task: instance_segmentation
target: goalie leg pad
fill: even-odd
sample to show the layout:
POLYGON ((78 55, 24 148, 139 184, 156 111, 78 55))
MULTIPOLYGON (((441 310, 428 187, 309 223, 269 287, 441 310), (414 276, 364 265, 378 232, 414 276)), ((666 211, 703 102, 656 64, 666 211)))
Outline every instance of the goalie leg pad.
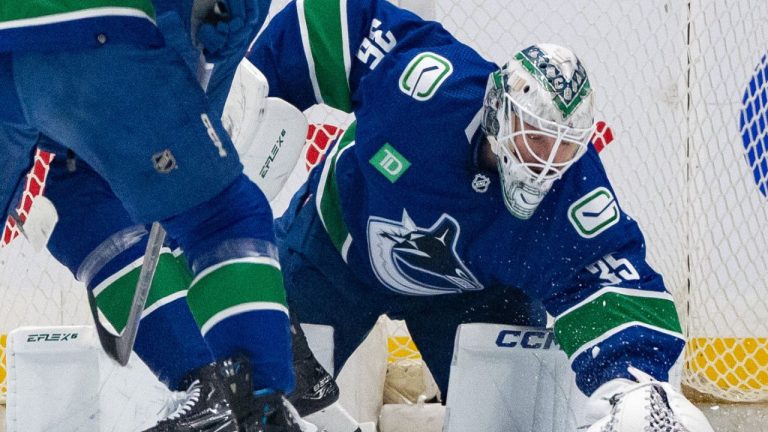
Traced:
POLYGON ((578 417, 587 398, 577 389, 567 358, 556 343, 551 330, 542 328, 489 324, 463 324, 457 332, 447 400, 446 432, 461 432, 469 430, 496 431, 507 431, 512 425, 519 430, 562 432, 574 432, 580 424, 578 417))
POLYGON ((262 189, 268 200, 274 199, 282 189, 300 158, 304 147, 308 128, 308 121, 301 111, 282 99, 267 96, 269 90, 266 77, 251 63, 245 58, 238 67, 223 110, 222 123, 230 135, 243 163, 245 173, 262 189))

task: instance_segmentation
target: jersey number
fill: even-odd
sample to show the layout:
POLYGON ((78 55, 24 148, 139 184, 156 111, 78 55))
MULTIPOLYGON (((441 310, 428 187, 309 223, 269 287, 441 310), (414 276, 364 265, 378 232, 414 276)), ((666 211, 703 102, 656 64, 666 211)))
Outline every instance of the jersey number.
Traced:
POLYGON ((628 259, 624 258, 617 259, 610 254, 606 254, 603 258, 588 266, 586 268, 590 273, 599 275, 603 285, 618 285, 623 281, 638 280, 640 277, 637 271, 628 259))
POLYGON ((393 49, 397 42, 393 34, 389 30, 385 33, 379 28, 382 24, 380 20, 373 18, 368 37, 363 40, 356 56, 361 61, 366 64, 372 59, 372 62, 367 66, 372 70, 376 67, 386 53, 393 49))

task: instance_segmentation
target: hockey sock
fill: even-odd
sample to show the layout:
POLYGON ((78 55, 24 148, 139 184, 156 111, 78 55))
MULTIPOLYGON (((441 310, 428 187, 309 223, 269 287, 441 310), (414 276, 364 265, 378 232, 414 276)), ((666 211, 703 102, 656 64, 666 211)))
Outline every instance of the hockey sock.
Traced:
POLYGON ((229 260, 209 268, 197 275, 189 290, 188 303, 206 341, 218 358, 227 358, 243 351, 247 352, 251 363, 255 388, 271 388, 287 392, 294 383, 290 368, 285 367, 290 357, 288 314, 280 269, 276 260, 268 257, 248 257, 229 260))
MULTIPOLYGON (((183 258, 175 256, 165 247, 161 253, 142 317, 134 347, 136 352, 161 381, 165 382, 173 390, 184 390, 180 387, 182 379, 192 371, 212 362, 213 356, 204 341, 186 303, 186 290, 191 279, 191 275, 183 258)), ((140 271, 141 271, 142 256, 105 278, 101 278, 97 275, 93 289, 99 309, 115 330, 119 333, 124 327, 133 297, 140 271)))
POLYGON ((207 343, 216 359, 220 360, 240 354, 248 355, 253 371, 254 388, 270 388, 286 392, 293 388, 294 380, 292 372, 289 323, 282 277, 273 238, 272 214, 266 198, 255 184, 242 175, 214 198, 168 220, 162 222, 170 236, 178 241, 185 252, 195 276, 187 296, 189 306, 207 343))

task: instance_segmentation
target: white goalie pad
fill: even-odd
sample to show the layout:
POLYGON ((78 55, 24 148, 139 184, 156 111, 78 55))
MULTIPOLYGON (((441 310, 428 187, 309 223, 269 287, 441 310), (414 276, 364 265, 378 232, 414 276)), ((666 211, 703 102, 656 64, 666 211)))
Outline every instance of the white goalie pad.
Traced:
POLYGON ((293 171, 302 153, 306 140, 308 125, 307 119, 301 111, 279 98, 267 97, 269 89, 265 76, 248 60, 243 60, 238 67, 223 111, 222 122, 233 141, 245 168, 245 172, 261 189, 271 202, 280 192, 293 171))
POLYGON ((53 203, 49 199, 41 195, 35 198, 33 202, 27 218, 22 227, 23 232, 25 236, 30 242, 36 251, 40 252, 44 249, 48 242, 59 219, 58 214, 53 203))
POLYGON ((487 432, 533 431, 542 432, 572 432, 576 430, 587 399, 575 386, 575 378, 566 356, 555 342, 553 333, 550 329, 492 324, 463 324, 457 331, 446 405, 445 432, 464 432, 472 430, 487 432))
POLYGON ((55 327, 27 327, 16 329, 9 334, 7 355, 8 387, 6 412, 8 432, 133 432, 151 427, 158 421, 171 393, 134 354, 126 367, 122 367, 103 354, 93 326, 59 326, 55 327))
MULTIPOLYGON (((51 326, 47 327, 22 327, 11 332, 8 337, 7 360, 7 428, 7 432, 133 432, 147 429, 163 417, 172 399, 172 392, 153 375, 149 369, 136 355, 132 355, 126 367, 121 367, 103 352, 93 326, 51 326)), ((333 360, 333 327, 302 324, 310 347, 323 366, 332 369, 333 360)), ((328 432, 348 432, 352 430, 330 423, 344 417, 340 415, 321 417, 328 432)), ((304 425, 305 430, 314 430, 312 426, 304 425)))

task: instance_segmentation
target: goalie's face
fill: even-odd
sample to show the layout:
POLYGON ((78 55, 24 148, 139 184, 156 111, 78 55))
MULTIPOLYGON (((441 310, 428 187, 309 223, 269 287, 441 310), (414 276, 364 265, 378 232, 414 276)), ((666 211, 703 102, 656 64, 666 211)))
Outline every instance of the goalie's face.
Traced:
POLYGON ((512 214, 522 219, 530 218, 554 182, 562 176, 586 151, 592 128, 578 129, 544 119, 526 112, 526 110, 509 99, 504 105, 504 114, 499 116, 500 126, 498 136, 491 140, 501 178, 505 203, 512 214))
POLYGON ((593 93, 585 69, 572 51, 564 47, 550 44, 537 44, 521 50, 508 62, 490 75, 486 87, 482 125, 496 157, 506 206, 513 215, 522 219, 529 219, 554 182, 559 178, 585 153, 593 128, 593 93))
POLYGON ((574 162, 580 154, 580 144, 574 141, 561 138, 542 130, 531 124, 523 122, 516 115, 513 136, 504 143, 507 148, 507 152, 517 159, 533 176, 545 178, 552 176, 559 177, 567 166, 574 162))

